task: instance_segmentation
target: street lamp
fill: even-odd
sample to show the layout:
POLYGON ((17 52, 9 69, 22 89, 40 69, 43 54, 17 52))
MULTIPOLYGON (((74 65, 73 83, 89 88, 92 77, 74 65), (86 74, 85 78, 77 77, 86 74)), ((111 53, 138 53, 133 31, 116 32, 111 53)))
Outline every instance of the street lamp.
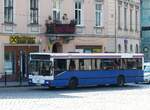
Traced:
POLYGON ((116 13, 117 15, 116 8, 117 4, 116 6, 117 0, 115 0, 115 53, 117 53, 117 34, 116 23, 117 23, 116 19, 117 18, 116 15, 117 17, 116 13))

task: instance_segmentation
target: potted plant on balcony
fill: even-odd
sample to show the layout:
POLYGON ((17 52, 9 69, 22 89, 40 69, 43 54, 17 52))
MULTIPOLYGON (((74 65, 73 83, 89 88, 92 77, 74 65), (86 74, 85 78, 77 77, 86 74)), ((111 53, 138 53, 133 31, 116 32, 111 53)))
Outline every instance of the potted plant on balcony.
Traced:
POLYGON ((51 24, 52 23, 52 19, 51 16, 48 16, 48 19, 46 20, 46 24, 51 24))
POLYGON ((65 12, 63 16, 62 15, 63 24, 69 24, 67 14, 65 12))
POLYGON ((46 28, 46 32, 49 33, 53 32, 53 28, 51 28, 51 27, 53 23, 51 16, 48 16, 48 18, 45 22, 46 28))
POLYGON ((75 26, 76 25, 76 21, 77 20, 73 19, 70 21, 70 25, 74 25, 75 26))

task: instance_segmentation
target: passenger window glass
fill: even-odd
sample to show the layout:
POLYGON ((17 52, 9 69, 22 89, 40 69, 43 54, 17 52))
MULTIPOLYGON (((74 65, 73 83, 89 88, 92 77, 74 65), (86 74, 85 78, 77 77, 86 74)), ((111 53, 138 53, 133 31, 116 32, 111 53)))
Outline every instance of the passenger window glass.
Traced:
POLYGON ((85 61, 84 59, 84 70, 91 70, 92 69, 91 66, 91 60, 90 59, 86 59, 85 61))
POLYGON ((84 70, 84 60, 83 59, 79 59, 79 68, 80 70, 84 70))
POLYGON ((113 69, 113 60, 111 59, 102 59, 102 69, 105 70, 109 70, 113 69))
POLYGON ((54 63, 54 67, 55 71, 64 71, 68 68, 66 68, 67 64, 66 66, 67 61, 64 59, 55 59, 54 63))

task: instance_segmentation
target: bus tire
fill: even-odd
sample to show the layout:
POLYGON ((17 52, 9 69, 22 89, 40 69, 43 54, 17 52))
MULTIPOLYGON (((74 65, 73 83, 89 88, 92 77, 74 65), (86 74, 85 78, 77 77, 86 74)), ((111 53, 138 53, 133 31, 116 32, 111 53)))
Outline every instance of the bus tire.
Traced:
POLYGON ((68 85, 70 89, 75 89, 78 85, 78 79, 76 78, 72 78, 69 80, 69 84, 68 85))
POLYGON ((117 85, 120 87, 124 86, 125 80, 125 79, 123 75, 121 75, 117 77, 117 85))

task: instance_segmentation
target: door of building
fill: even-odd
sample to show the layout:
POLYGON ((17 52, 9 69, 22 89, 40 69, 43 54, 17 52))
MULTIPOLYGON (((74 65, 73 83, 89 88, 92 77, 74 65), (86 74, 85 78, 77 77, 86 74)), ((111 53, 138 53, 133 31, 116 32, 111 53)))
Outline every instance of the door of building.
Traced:
POLYGON ((20 82, 24 80, 27 80, 28 75, 28 71, 29 67, 28 68, 29 54, 31 52, 38 52, 39 50, 39 45, 8 45, 4 47, 4 54, 5 54, 4 58, 6 59, 4 59, 5 65, 4 63, 4 68, 6 68, 5 70, 7 73, 7 81, 20 81, 20 82))

